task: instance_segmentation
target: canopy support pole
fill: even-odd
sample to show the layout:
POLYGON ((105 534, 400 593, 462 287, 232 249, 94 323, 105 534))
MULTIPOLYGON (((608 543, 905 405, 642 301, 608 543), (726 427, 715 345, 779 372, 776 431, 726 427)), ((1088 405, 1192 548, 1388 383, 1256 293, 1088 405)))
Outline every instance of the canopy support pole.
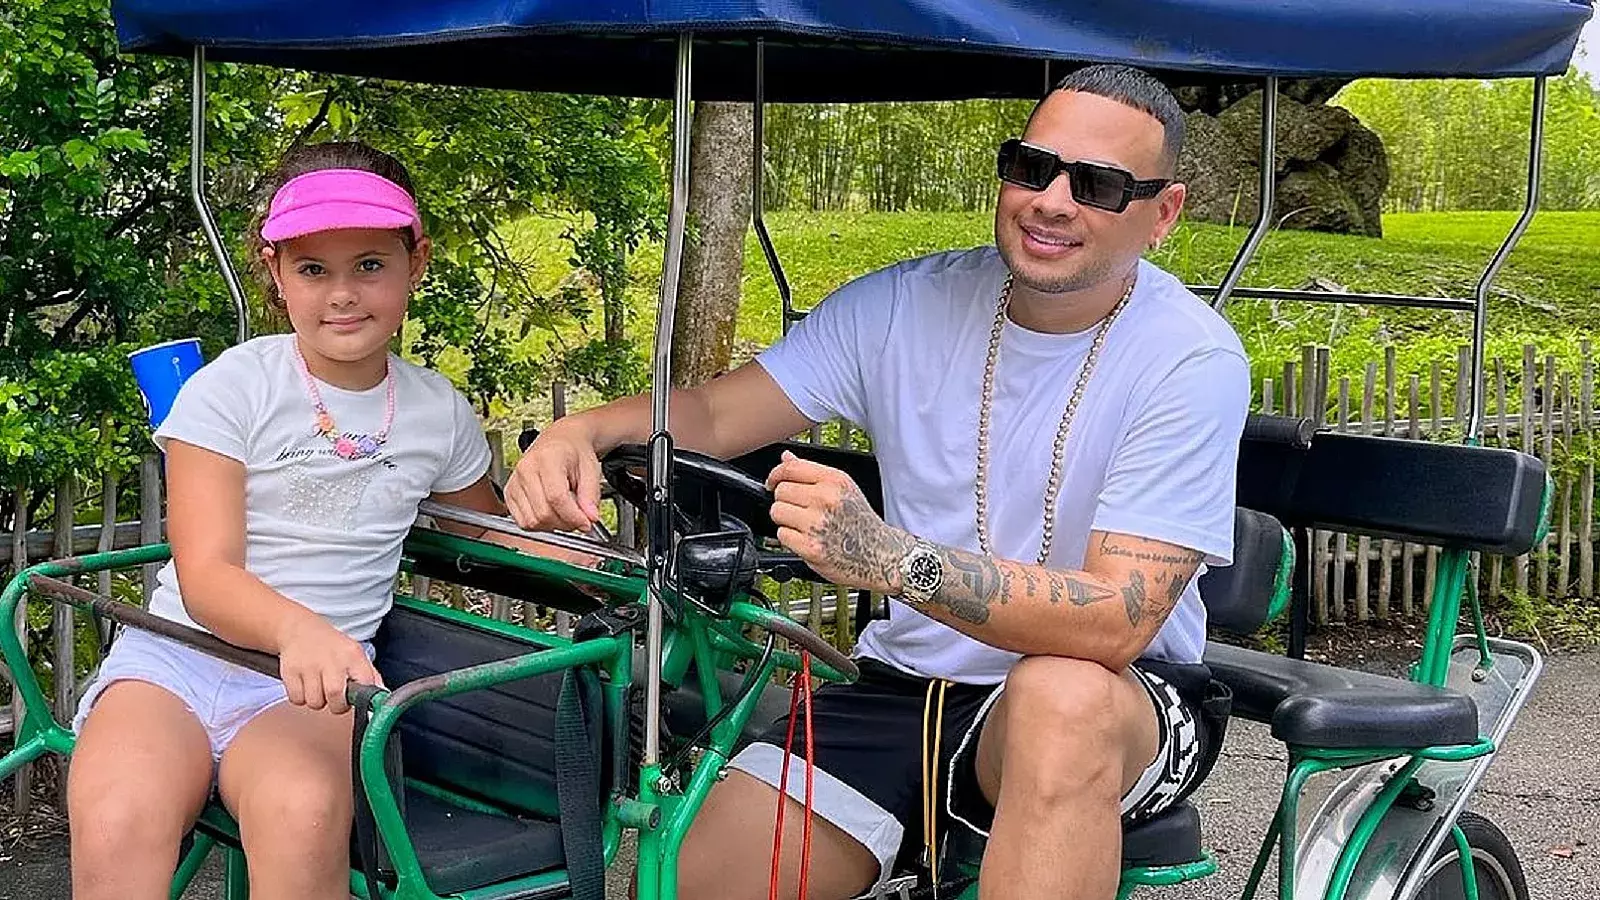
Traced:
POLYGON ((755 87, 753 111, 752 210, 752 225, 761 246, 781 300, 781 330, 786 336, 794 319, 791 289, 764 221, 764 49, 764 39, 757 38, 755 49, 756 57, 755 87))
POLYGON ((1261 116, 1259 208, 1255 223, 1214 295, 1212 305, 1218 312, 1222 311, 1241 278, 1245 267, 1254 255, 1269 226, 1275 195, 1275 150, 1276 142, 1275 127, 1278 87, 1278 76, 1265 77, 1261 116))
POLYGON ((1509 255, 1520 239, 1537 211, 1540 183, 1544 117, 1546 105, 1546 76, 1539 76, 1534 81, 1526 196, 1521 215, 1491 259, 1477 283, 1474 294, 1475 302, 1472 337, 1468 423, 1465 439, 1468 443, 1477 443, 1481 437, 1484 401, 1484 365, 1486 353, 1487 304, 1492 284, 1509 255))
POLYGON ((205 52, 203 46, 196 45, 193 58, 191 116, 191 197, 208 244, 217 262, 236 312, 236 343, 242 343, 249 338, 248 309, 242 284, 233 266, 208 203, 205 196, 205 169, 204 164, 206 99, 205 72, 205 52))
POLYGON ((673 163, 668 226, 655 334, 652 391, 652 436, 650 442, 649 487, 646 512, 649 525, 647 555, 649 573, 646 646, 648 673, 646 688, 646 729, 643 765, 658 765, 661 739, 660 727, 663 620, 663 597, 671 536, 671 508, 672 444, 668 428, 669 396, 671 392, 671 349, 685 237, 691 131, 691 93, 692 33, 679 34, 673 119, 673 163))

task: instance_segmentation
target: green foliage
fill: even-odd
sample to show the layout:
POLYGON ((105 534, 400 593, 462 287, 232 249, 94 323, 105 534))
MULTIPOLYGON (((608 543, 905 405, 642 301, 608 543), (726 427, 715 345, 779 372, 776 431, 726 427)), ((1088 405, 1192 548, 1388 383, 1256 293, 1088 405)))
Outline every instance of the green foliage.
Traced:
MULTIPOLYGON (((13 0, 0 12, 0 221, 0 492, 17 483, 48 484, 65 475, 127 466, 147 446, 140 403, 123 357, 133 347, 178 336, 199 335, 212 358, 233 340, 233 308, 188 204, 189 72, 187 61, 119 55, 106 0, 13 0)), ((526 395, 553 372, 626 371, 624 349, 604 344, 566 359, 567 338, 528 351, 531 329, 555 337, 600 304, 607 288, 618 294, 628 252, 658 234, 662 216, 659 103, 424 86, 222 64, 208 72, 207 161, 211 202, 238 269, 249 268, 247 230, 259 204, 262 179, 289 146, 312 141, 359 138, 394 154, 410 167, 437 255, 416 301, 404 343, 422 362, 441 364, 485 412, 500 398, 526 395), (565 223, 548 241, 558 247, 564 273, 583 268, 593 275, 552 289, 534 278, 528 256, 511 252, 505 226, 533 213, 565 223)), ((253 296, 251 315, 257 329, 283 325, 253 296)))
MULTIPOLYGON (((993 155, 999 142, 1022 132, 1031 101, 984 101, 863 104, 789 104, 772 106, 767 115, 766 200, 770 209, 971 211, 987 208, 994 202, 993 155)), ((1386 212, 1520 208, 1525 185, 1531 82, 1519 79, 1498 81, 1440 80, 1360 80, 1346 87, 1335 100, 1383 137, 1390 167, 1386 212)), ((1543 202, 1550 209, 1585 209, 1600 206, 1600 98, 1586 77, 1574 69, 1548 81, 1543 202)))
MULTIPOLYGON (((1429 81, 1361 80, 1346 87, 1335 100, 1384 138, 1391 176, 1384 202, 1386 211, 1510 209, 1520 207, 1525 193, 1532 87, 1527 79, 1496 81, 1429 81)), ((1578 209, 1600 207, 1600 92, 1574 67, 1565 76, 1548 80, 1542 204, 1549 209, 1578 209)))
POLYGON ((1033 103, 1025 101, 982 101, 857 104, 788 104, 771 106, 766 115, 767 176, 765 200, 771 210, 795 207, 817 210, 870 209, 876 211, 987 209, 994 201, 993 160, 998 143, 1020 133, 1033 103))

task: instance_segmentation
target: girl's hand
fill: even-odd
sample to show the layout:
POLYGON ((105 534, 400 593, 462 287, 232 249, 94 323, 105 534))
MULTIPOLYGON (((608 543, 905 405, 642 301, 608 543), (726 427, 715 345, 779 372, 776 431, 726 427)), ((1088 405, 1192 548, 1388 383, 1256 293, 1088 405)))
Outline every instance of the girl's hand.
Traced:
POLYGON ((350 709, 345 695, 348 680, 383 687, 381 677, 358 642, 348 637, 318 616, 311 614, 296 618, 285 627, 278 644, 281 679, 291 703, 317 710, 326 709, 335 714, 343 714, 350 709))

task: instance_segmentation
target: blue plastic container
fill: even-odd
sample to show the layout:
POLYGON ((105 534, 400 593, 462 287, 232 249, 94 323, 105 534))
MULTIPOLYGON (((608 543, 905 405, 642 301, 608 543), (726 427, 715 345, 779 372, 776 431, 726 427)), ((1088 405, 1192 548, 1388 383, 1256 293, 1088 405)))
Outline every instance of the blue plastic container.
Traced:
POLYGON ((196 338, 171 341, 137 350, 128 355, 136 381, 146 403, 152 429, 158 428, 168 414, 182 384, 204 364, 200 341, 196 338))

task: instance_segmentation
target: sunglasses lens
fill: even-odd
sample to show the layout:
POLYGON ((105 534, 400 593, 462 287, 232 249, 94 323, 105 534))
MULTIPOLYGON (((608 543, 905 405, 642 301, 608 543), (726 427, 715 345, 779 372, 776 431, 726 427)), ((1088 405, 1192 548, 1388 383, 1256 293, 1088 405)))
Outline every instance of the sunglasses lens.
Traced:
POLYGON ((1035 190, 1044 190, 1057 173, 1058 159, 1052 153, 1025 145, 1015 139, 1002 144, 999 160, 999 176, 1002 180, 1035 190))
POLYGON ((1080 163, 1074 171, 1072 185, 1074 198, 1080 203, 1105 209, 1115 210, 1122 206, 1129 183, 1129 175, 1119 170, 1094 164, 1080 163))

